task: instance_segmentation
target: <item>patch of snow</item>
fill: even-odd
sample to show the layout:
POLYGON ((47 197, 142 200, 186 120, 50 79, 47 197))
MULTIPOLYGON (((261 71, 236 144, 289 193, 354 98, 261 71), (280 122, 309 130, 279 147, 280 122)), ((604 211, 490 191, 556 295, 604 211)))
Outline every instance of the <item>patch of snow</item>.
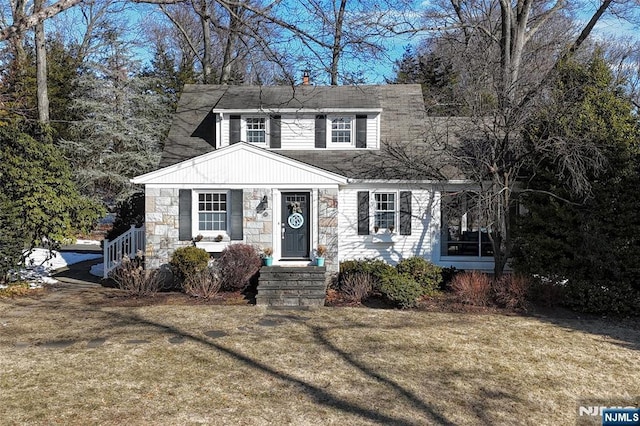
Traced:
POLYGON ((98 247, 101 243, 100 241, 96 240, 88 240, 78 239, 76 242, 77 245, 98 245, 98 247))
POLYGON ((32 288, 40 287, 45 284, 54 284, 59 282, 50 276, 52 273, 61 268, 77 263, 89 260, 101 258, 102 254, 51 251, 41 248, 36 248, 28 252, 25 263, 25 268, 16 272, 19 279, 29 282, 32 288))
POLYGON ((100 263, 92 266, 89 272, 92 275, 102 278, 104 273, 104 263, 100 263))

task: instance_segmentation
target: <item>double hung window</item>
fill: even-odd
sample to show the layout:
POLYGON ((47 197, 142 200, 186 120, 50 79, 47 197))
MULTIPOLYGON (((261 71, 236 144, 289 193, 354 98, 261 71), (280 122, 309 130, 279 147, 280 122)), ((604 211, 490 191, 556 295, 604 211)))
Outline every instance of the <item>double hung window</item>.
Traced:
POLYGON ((353 121, 351 117, 336 117, 331 119, 331 143, 338 144, 351 144, 353 140, 352 132, 353 126, 353 121))
POLYGON ((375 209, 374 226, 380 229, 388 229, 392 231, 396 226, 396 193, 374 193, 375 203, 375 209))
POLYGON ((227 231, 227 192, 198 192, 198 230, 203 232, 210 231, 227 231))
POLYGON ((266 143, 266 119, 263 117, 246 117, 246 134, 247 142, 251 143, 262 144, 266 143))

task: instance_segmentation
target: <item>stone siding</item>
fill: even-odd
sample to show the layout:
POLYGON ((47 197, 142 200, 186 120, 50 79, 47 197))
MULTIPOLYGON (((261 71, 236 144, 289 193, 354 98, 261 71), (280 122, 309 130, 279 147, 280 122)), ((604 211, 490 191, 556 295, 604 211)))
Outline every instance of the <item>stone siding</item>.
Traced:
POLYGON ((243 189, 244 242, 255 246, 260 249, 272 246, 273 230, 273 202, 272 191, 269 189, 243 189))
POLYGON ((339 272, 338 253, 338 189, 321 189, 319 192, 318 219, 318 244, 326 246, 328 250, 325 256, 325 267, 328 272, 339 272))
MULTIPOLYGON (((168 263, 175 249, 194 244, 190 241, 179 241, 179 189, 167 188, 147 188, 145 195, 146 248, 145 252, 147 268, 155 269, 168 263)), ((271 196, 271 190, 263 189, 243 189, 243 215, 244 219, 243 242, 254 245, 260 249, 272 245, 272 210, 273 200, 271 196)))
POLYGON ((147 268, 156 269, 168 262, 174 250, 179 247, 191 245, 191 241, 179 241, 179 231, 178 210, 179 190, 171 188, 146 188, 145 197, 145 217, 146 239, 145 261, 147 268))

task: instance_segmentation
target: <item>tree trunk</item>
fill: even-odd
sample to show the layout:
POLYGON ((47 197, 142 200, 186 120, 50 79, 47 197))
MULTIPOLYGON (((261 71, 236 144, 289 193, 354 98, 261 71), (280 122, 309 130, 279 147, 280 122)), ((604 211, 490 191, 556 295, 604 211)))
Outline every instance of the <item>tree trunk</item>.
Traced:
POLYGON ((228 84, 232 73, 232 56, 234 47, 236 43, 238 25, 240 8, 238 5, 232 5, 229 10, 230 18, 229 29, 225 48, 223 58, 222 70, 220 78, 220 84, 228 84))
POLYGON ((342 40, 343 24, 347 0, 341 0, 340 7, 337 14, 335 23, 334 40, 332 51, 332 57, 330 75, 331 85, 338 85, 338 71, 339 60, 342 52, 342 48, 341 44, 342 40))
MULTIPOLYGON (((46 48, 44 22, 41 22, 35 26, 36 67, 37 100, 38 116, 40 124, 48 124, 50 120, 49 113, 49 104, 47 78, 47 67, 46 48)), ((35 0, 34 5, 36 13, 41 10, 44 0, 35 0)))
POLYGON ((212 61, 211 48, 211 32, 209 24, 208 5, 206 0, 201 0, 199 14, 201 22, 203 34, 203 55, 202 60, 203 82, 205 84, 211 83, 211 78, 212 70, 211 65, 212 61))

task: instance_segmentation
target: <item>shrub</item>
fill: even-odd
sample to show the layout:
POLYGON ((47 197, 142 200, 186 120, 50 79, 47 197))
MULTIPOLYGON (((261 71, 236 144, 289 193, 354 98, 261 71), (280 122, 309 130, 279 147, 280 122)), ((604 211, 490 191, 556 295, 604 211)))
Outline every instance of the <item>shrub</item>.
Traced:
POLYGON ((442 268, 441 272, 442 280, 439 287, 443 290, 451 290, 451 284, 453 280, 456 275, 464 272, 464 270, 459 270, 453 266, 442 268))
POLYGON ((182 282, 188 277, 206 269, 208 265, 210 257, 208 253, 204 250, 193 246, 189 246, 185 247, 181 247, 175 250, 169 263, 172 270, 176 278, 182 282))
POLYGON ((424 288, 426 294, 432 294, 439 289, 439 287, 442 281, 442 268, 431 263, 423 258, 415 256, 410 258, 404 259, 397 264, 396 268, 399 273, 410 276, 410 277, 424 288))
POLYGON ((165 274, 158 270, 144 270, 143 261, 141 257, 137 256, 133 259, 125 256, 117 268, 110 272, 109 276, 114 280, 119 288, 126 291, 133 296, 146 296, 153 295, 158 292, 162 288, 166 278, 165 274))
POLYGON ((566 280, 562 279, 557 279, 537 276, 532 283, 530 291, 530 296, 532 300, 544 306, 550 307, 560 305, 564 302, 566 289, 565 288, 566 280))
POLYGON ((374 282, 374 288, 378 287, 380 282, 385 275, 394 275, 398 272, 392 266, 381 260, 377 259, 359 259, 357 260, 353 260, 345 261, 340 264, 340 271, 338 279, 338 289, 340 292, 344 281, 350 275, 358 273, 366 273, 370 274, 374 282))
POLYGON ((416 306, 418 301, 425 293, 423 286, 418 283, 409 276, 395 273, 397 274, 386 274, 381 280, 379 289, 382 294, 390 301, 401 308, 410 308, 416 306))
POLYGON ((485 274, 478 271, 473 271, 457 274, 453 279, 451 285, 453 291, 463 303, 479 306, 485 306, 490 302, 491 286, 491 278, 485 274))
POLYGON ((251 279, 259 270, 262 264, 261 258, 258 252, 253 246, 246 244, 239 243, 227 246, 216 263, 219 269, 221 279, 222 289, 229 291, 237 290, 245 288, 249 283, 251 279))
POLYGON ((340 291, 349 302, 360 303, 370 295, 374 288, 375 280, 370 273, 362 272, 355 272, 357 273, 348 274, 344 279, 340 291))
POLYGON ((499 279, 494 281, 493 286, 493 290, 495 301, 501 306, 510 309, 526 310, 531 288, 531 281, 528 277, 521 275, 516 275, 508 274, 503 276, 499 279))
POLYGON ((564 304, 575 311, 599 314, 632 315, 637 316, 640 311, 640 292, 636 291, 630 283, 626 283, 607 281, 603 280, 599 281, 586 281, 570 280, 565 284, 564 304))
POLYGON ((216 268, 209 267, 205 269, 189 276, 185 280, 182 284, 182 288, 187 295, 199 298, 209 299, 215 296, 221 288, 221 281, 219 273, 216 268))

